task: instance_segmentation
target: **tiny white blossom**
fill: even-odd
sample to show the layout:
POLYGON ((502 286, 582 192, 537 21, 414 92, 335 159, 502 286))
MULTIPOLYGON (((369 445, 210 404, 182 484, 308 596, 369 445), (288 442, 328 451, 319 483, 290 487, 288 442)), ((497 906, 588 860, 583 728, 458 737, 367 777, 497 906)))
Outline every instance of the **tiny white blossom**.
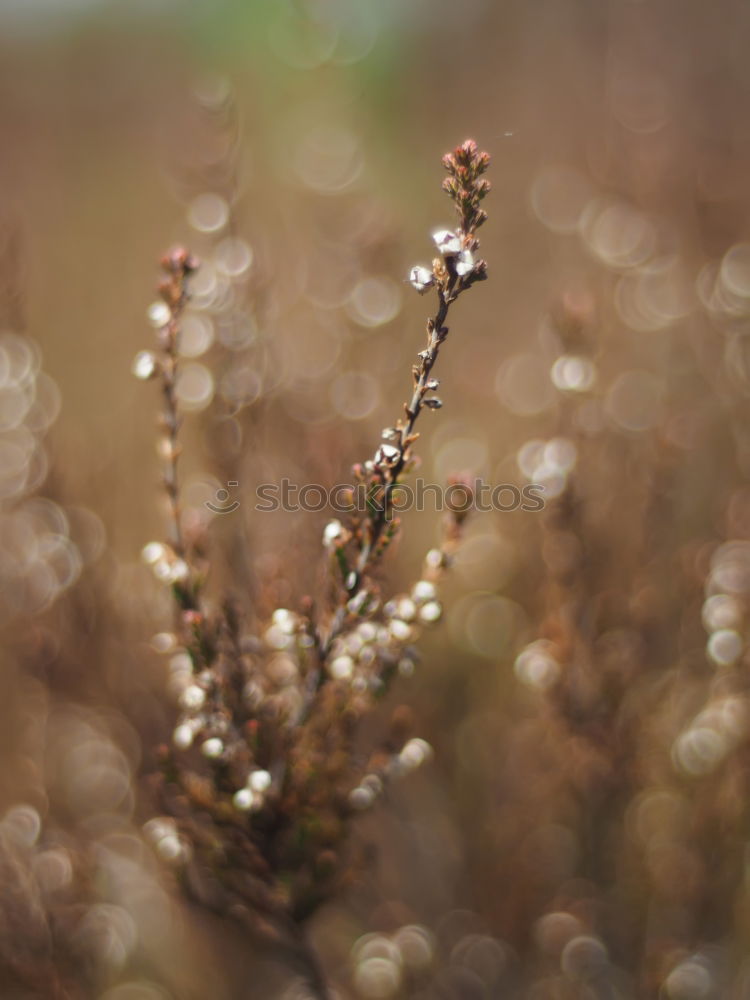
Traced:
POLYGON ((411 629, 407 623, 395 617, 389 624, 389 630, 391 637, 397 641, 402 642, 408 640, 412 634, 411 629))
POLYGON ((370 622, 365 622, 358 626, 358 631, 360 636, 364 642, 373 642, 377 635, 377 628, 370 622))
POLYGON ((163 583, 172 583, 172 564, 167 558, 161 558, 152 564, 151 568, 156 578, 163 583))
POLYGON ((376 795, 382 794, 383 788, 383 783, 380 777, 376 774, 368 774, 361 780, 360 787, 368 788, 376 795))
POLYGON ((269 627, 264 633, 264 640, 272 649, 281 650, 290 648, 294 643, 293 638, 285 629, 275 623, 269 627))
POLYGON ((158 362, 156 357, 153 352, 144 350, 137 353, 133 361, 131 369, 134 376, 141 380, 147 380, 152 378, 157 374, 158 368, 158 362))
POLYGON ((420 620, 426 623, 433 623, 439 620, 442 614, 442 610, 441 606, 437 601, 431 600, 424 604, 419 613, 420 620))
POLYGON ((409 597, 400 599, 397 603, 396 616, 400 619, 406 622, 412 621, 416 614, 416 607, 414 603, 409 597))
POLYGON ((177 558, 171 563, 169 578, 169 582, 180 582, 186 580, 189 575, 189 568, 186 562, 182 559, 177 558))
POLYGON ((432 747, 424 740, 420 738, 413 738, 406 743, 399 754, 401 764, 408 770, 418 767, 432 756, 432 747))
POLYGON ((185 850, 179 838, 175 833, 164 837, 159 840, 156 845, 156 850, 165 862, 178 862, 184 859, 185 855, 185 850))
POLYGON ((332 548, 341 539, 343 532, 343 525, 339 520, 333 519, 326 524, 323 534, 323 545, 327 548, 332 548))
POLYGON ((470 273, 474 268, 475 264, 474 257, 471 251, 467 249, 463 249, 456 257, 455 268, 457 275, 464 276, 470 273))
POLYGON ((461 243, 459 238, 454 231, 446 230, 436 230, 432 235, 435 243, 439 251, 445 255, 452 255, 459 254, 462 249, 461 243))
POLYGON ((193 730, 191 726, 183 723, 175 728, 173 735, 173 741, 176 747, 181 750, 186 750, 191 746, 194 736, 193 730))
POLYGON ((165 837, 172 836, 176 836, 176 825, 173 819, 169 817, 155 817, 143 824, 143 831, 145 836, 154 844, 165 837))
POLYGON ((354 669, 354 662, 351 656, 345 654, 337 657, 330 663, 330 672, 333 678, 338 679, 347 679, 351 677, 354 669))
POLYGON ((387 444, 381 444, 375 456, 375 462, 378 463, 385 462, 389 464, 392 464, 396 462, 400 456, 401 452, 397 447, 387 444))
POLYGON ((204 741, 201 747, 202 752, 208 759, 216 759, 221 756, 224 750, 224 746, 223 741, 216 737, 212 737, 204 741))
POLYGON ((442 566, 444 558, 440 549, 431 549, 427 554, 425 561, 430 568, 438 568, 442 566))
POLYGON ((166 303, 160 301, 156 301, 149 306, 147 313, 147 317, 152 326, 157 327, 161 327, 168 323, 171 318, 171 311, 166 303))
POLYGON ((353 808, 360 810, 364 810, 370 807, 374 803, 376 796, 372 789, 367 787, 359 786, 350 792, 348 797, 349 803, 353 808))
POLYGON ((412 597, 419 602, 428 601, 435 597, 436 593, 436 587, 432 582, 425 580, 419 580, 414 586, 412 592, 412 597))
POLYGON ((286 635, 292 635, 295 631, 297 627, 297 616, 289 610, 284 608, 279 608, 273 611, 271 619, 274 624, 286 635))
POLYGON ((150 542, 142 548, 141 556, 144 562, 149 565, 153 565, 163 558, 166 553, 166 549, 164 545, 158 542, 150 542))
POLYGON ((240 811, 249 811, 253 806, 255 801, 255 797, 251 789, 247 788, 242 788, 235 793, 232 800, 234 807, 240 811))
POLYGON ((422 295, 434 284, 434 276, 431 270, 425 267, 416 264, 411 270, 409 276, 409 280, 413 288, 422 295))
POLYGON ((205 702, 206 696, 205 691, 197 685, 194 684, 187 687, 182 693, 179 700, 181 707, 188 710, 201 708, 205 702))
POLYGON ((257 793, 261 794, 265 792, 270 788, 272 781, 272 776, 267 770, 259 769, 254 771, 249 775, 247 783, 248 787, 257 793))

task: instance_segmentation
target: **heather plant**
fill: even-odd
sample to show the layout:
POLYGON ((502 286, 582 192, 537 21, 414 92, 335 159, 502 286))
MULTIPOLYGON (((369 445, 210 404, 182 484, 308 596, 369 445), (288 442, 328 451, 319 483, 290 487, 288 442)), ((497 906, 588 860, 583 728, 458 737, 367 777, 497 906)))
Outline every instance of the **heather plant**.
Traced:
POLYGON ((303 922, 348 879, 358 863, 350 845, 349 830, 356 815, 373 804, 390 782, 406 775, 430 757, 430 744, 410 734, 408 717, 397 711, 381 740, 368 747, 360 733, 396 676, 413 672, 416 657, 413 645, 421 629, 441 619, 438 582, 449 565, 470 505, 471 486, 465 483, 465 503, 448 506, 441 544, 427 553, 422 574, 410 592, 385 598, 378 570, 382 556, 401 528, 394 511, 399 485, 415 464, 416 423, 424 411, 442 407, 434 370, 450 331, 445 322, 456 299, 487 275, 476 232, 487 217, 481 205, 491 185, 484 177, 490 157, 469 140, 444 157, 446 191, 456 209, 457 228, 433 233, 437 255, 430 266, 414 266, 408 279, 419 294, 434 294, 437 307, 426 323, 426 343, 412 369, 413 391, 401 417, 385 431, 372 459, 355 466, 351 495, 362 489, 367 499, 364 511, 327 523, 322 540, 330 561, 329 594, 303 599, 297 609, 276 608, 267 623, 250 631, 251 610, 209 596, 210 546, 201 529, 190 530, 183 519, 178 471, 181 417, 176 398, 181 327, 190 302, 190 282, 201 264, 184 249, 173 250, 163 258, 156 349, 140 352, 133 365, 136 376, 159 383, 162 396, 159 445, 170 530, 166 543, 150 542, 142 553, 158 578, 172 589, 176 614, 175 631, 161 635, 180 709, 170 744, 161 749, 161 768, 153 783, 165 814, 149 821, 145 829, 164 859, 176 864, 187 892, 206 907, 242 922, 257 938, 273 943, 299 967, 314 995, 327 996, 326 980, 304 937, 303 922))
MULTIPOLYGON (((238 120, 225 85, 201 86, 200 110, 172 151, 172 193, 185 205, 191 249, 166 255, 159 301, 148 310, 156 341, 136 357, 135 374, 151 383, 123 403, 129 416, 157 398, 165 537, 143 549, 157 583, 131 558, 146 531, 122 514, 144 515, 144 475, 121 433, 105 435, 122 462, 116 486, 97 449, 64 448, 72 400, 59 344, 73 357, 71 279, 62 256, 45 278, 54 307, 45 363, 64 389, 62 436, 47 436, 61 402, 15 309, 2 316, 13 330, 0 336, 0 617, 5 624, 0 831, 0 993, 16 1000, 142 1000, 329 995, 375 1000, 742 1000, 749 992, 748 790, 750 555, 747 320, 750 313, 750 263, 741 175, 732 196, 723 153, 708 164, 672 143, 683 123, 651 130, 646 119, 678 108, 643 99, 641 64, 630 80, 619 54, 601 99, 617 111, 605 136, 600 117, 562 118, 563 150, 554 146, 556 102, 546 122, 518 109, 519 132, 503 136, 503 198, 493 219, 493 295, 472 295, 485 320, 454 329, 453 302, 485 274, 478 256, 486 161, 470 143, 446 156, 446 188, 457 213, 455 227, 435 232, 435 259, 403 275, 430 316, 402 409, 371 448, 359 445, 375 408, 403 397, 388 379, 408 378, 399 304, 382 310, 399 244, 387 207, 357 184, 336 187, 363 150, 343 110, 338 134, 315 103, 289 149, 282 115, 255 131, 251 219, 243 218, 238 120), (364 454, 331 515, 268 516, 246 503, 255 486, 291 469, 304 484, 364 454), (432 517, 402 511, 421 458, 428 469, 462 469, 437 542, 415 573, 432 517), (544 510, 498 513, 471 509, 479 469, 497 482, 543 486, 544 510), (364 389, 362 407, 336 394, 341 384, 364 389), (88 459, 99 470, 100 490, 85 485, 88 459), (218 485, 240 486, 236 513, 218 485)), ((571 53, 555 7, 549 33, 564 40, 566 66, 477 90, 475 112, 506 118, 514 93, 565 80, 571 53)), ((104 299, 107 336, 127 351, 109 252, 87 262, 86 309, 104 299)), ((81 365, 86 393, 110 375, 124 391, 121 364, 81 365)), ((332 65, 295 76, 300 92, 330 85, 332 65)), ((429 62, 439 78, 456 47, 452 35, 429 62)), ((488 34, 486 78, 501 80, 495 37, 488 34)), ((446 91, 439 117, 464 112, 462 93, 446 91)), ((684 103, 683 139, 706 111, 684 103)), ((655 31, 660 67, 670 71, 668 36, 655 31)), ((66 184, 58 157, 50 157, 49 187, 66 184)), ((320 4, 294 11, 320 30, 320 4)), ((712 128, 736 121, 722 97, 712 128)), ((402 192, 411 184, 408 164, 393 156, 402 192)), ((90 128, 82 148, 94 163, 97 147, 90 128)), ((640 25, 657 11, 627 5, 640 25)), ((419 41, 443 20, 419 21, 419 41)), ((702 33, 695 66, 711 52, 702 33)), ((428 114, 409 124, 421 137, 428 114)))

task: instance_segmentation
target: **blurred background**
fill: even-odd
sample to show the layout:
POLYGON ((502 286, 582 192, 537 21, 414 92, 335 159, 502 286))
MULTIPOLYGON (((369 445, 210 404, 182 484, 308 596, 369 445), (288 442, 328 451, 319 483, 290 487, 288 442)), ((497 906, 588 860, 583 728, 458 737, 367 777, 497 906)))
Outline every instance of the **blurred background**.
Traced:
MULTIPOLYGON (((157 391, 132 379, 133 355, 153 345, 158 256, 184 242, 202 259, 183 339, 178 397, 186 415, 183 472, 189 517, 209 530, 213 591, 239 594, 252 620, 326 590, 320 536, 330 513, 255 512, 260 483, 344 483, 400 413, 428 308, 405 280, 412 265, 432 260, 431 229, 452 224, 439 157, 469 135, 492 154, 489 220, 480 233, 490 278, 456 306, 439 373, 444 409, 423 415, 419 474, 432 483, 466 472, 493 484, 544 484, 545 511, 476 513, 447 588, 444 621, 422 638, 416 675, 399 680, 389 706, 407 702, 435 757, 357 825, 372 862, 315 918, 311 932, 341 998, 674 998, 749 997, 747 617, 750 588, 750 195, 750 7, 741 0, 463 0, 0 0, 0 612, 4 698, 0 773, 3 996, 48 996, 26 968, 87 969, 80 996, 119 1000, 291 996, 283 970, 249 951, 239 932, 185 905, 139 835, 150 814, 137 777, 153 768, 153 747, 170 735, 176 709, 156 639, 172 622, 169 596, 140 562, 143 545, 164 535, 155 426, 157 391), (208 523, 205 503, 228 485, 239 510, 208 523)), ((439 514, 409 512, 383 577, 393 593, 409 589, 440 530, 439 514)))

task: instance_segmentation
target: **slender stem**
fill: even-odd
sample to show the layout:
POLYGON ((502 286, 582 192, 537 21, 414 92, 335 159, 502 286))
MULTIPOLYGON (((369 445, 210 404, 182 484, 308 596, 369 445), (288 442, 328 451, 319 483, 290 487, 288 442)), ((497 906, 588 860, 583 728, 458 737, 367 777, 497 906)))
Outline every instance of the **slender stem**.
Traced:
POLYGON ((164 348, 162 385, 164 402, 163 421, 167 434, 167 445, 165 449, 163 476, 163 483, 169 501, 170 509, 171 544, 177 556, 185 558, 185 546, 181 524, 181 510, 178 479, 178 462, 180 453, 179 432, 181 421, 178 414, 175 388, 178 365, 177 343, 179 332, 179 322, 184 302, 184 294, 180 301, 179 311, 174 312, 163 330, 163 342, 164 348))
POLYGON ((465 288, 464 282, 452 274, 445 290, 439 289, 439 307, 437 313, 427 323, 428 347, 420 356, 417 379, 411 401, 405 405, 406 419, 405 425, 400 428, 396 446, 398 453, 388 472, 388 478, 384 485, 382 501, 368 527, 367 537, 357 560, 354 576, 345 589, 351 594, 355 592, 371 562, 376 546, 389 519, 391 494, 396 486, 407 462, 417 420, 424 407, 424 397, 427 391, 427 384, 439 354, 440 347, 447 337, 449 331, 444 325, 451 305, 465 288))

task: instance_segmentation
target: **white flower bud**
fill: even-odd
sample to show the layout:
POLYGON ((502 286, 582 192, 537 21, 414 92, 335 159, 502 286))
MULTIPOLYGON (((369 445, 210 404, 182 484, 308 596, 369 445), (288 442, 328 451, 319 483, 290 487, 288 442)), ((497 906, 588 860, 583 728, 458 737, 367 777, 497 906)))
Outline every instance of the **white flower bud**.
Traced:
POLYGON ((251 789, 247 788, 242 788, 235 793, 232 800, 234 807, 240 811, 249 811, 253 806, 255 802, 255 797, 251 789))
POLYGON ((279 608, 273 611, 271 618, 273 624, 279 628, 285 635, 293 635, 298 627, 298 619, 296 613, 284 608, 279 608))
POLYGON ((412 592, 412 597, 419 602, 429 601, 436 596, 436 587, 432 582, 425 580, 419 580, 414 586, 412 592))
POLYGON ((172 572, 172 564, 167 558, 162 558, 153 563, 151 567, 155 577, 162 583, 168 583, 172 582, 171 576, 172 572))
POLYGON ((456 274, 460 276, 465 276, 473 271, 475 263, 472 251, 465 249, 460 251, 456 258, 455 267, 456 274))
POLYGON ((323 543, 324 547, 329 548, 335 547, 336 543, 341 540, 343 532, 343 526, 339 520, 333 519, 326 524, 323 534, 323 543))
POLYGON ((374 803, 376 796, 372 789, 367 787, 359 786, 350 792, 348 797, 349 803, 352 807, 358 810, 365 810, 370 807, 374 803))
POLYGON ((163 860, 167 862, 178 862, 184 860, 185 856, 185 850, 178 836, 175 834, 163 837, 156 843, 156 850, 163 860))
POLYGON ((330 673, 333 678, 341 680, 351 678, 354 667, 354 661, 351 656, 347 655, 335 657, 330 664, 330 673))
POLYGON ((408 770, 418 767, 432 756, 432 747, 424 740, 420 738, 413 738, 406 743, 399 754, 400 763, 408 770))
POLYGON ((411 637, 412 633, 411 629, 407 623, 397 618, 395 618, 390 622, 388 630, 392 638, 397 641, 402 642, 406 641, 411 637))
POLYGON ((181 582, 187 579, 189 575, 189 568, 186 562, 182 559, 177 558, 172 563, 170 567, 169 582, 173 583, 177 582, 181 582))
POLYGON ((400 450, 395 446, 387 444, 381 444, 375 456, 375 462, 379 464, 383 462, 390 464, 392 464, 396 462, 400 456, 400 450))
POLYGON ((171 318, 171 311, 166 303, 160 301, 156 301, 149 306, 147 312, 147 316, 151 325, 157 328, 164 326, 171 318))
POLYGON ((192 726, 183 723, 175 728, 173 735, 173 742, 176 747, 181 750, 186 750, 192 745, 194 736, 192 726))
POLYGON ((267 770, 259 769, 254 771, 249 775, 247 783, 248 787, 257 793, 261 794, 265 792, 270 788, 272 781, 272 776, 267 770))
POLYGON ((141 552, 141 556, 144 562, 148 565, 154 565, 166 555, 166 549, 164 545, 158 542, 151 542, 144 546, 141 552))
POLYGON ((419 613, 419 617, 422 622, 429 624, 436 622, 442 617, 442 610, 441 606, 437 601, 431 600, 424 604, 419 613))
POLYGON ((400 619, 406 622, 412 621, 416 614, 416 607, 413 601, 409 598, 402 598, 397 603, 396 612, 396 616, 400 619))
POLYGON ((224 750, 224 746, 223 741, 216 737, 212 737, 204 741, 201 747, 202 754, 210 759, 216 759, 220 757, 224 750))
POLYGON ((371 622, 365 622, 359 625, 358 630, 360 636, 363 642, 370 642, 374 641, 377 635, 377 630, 375 625, 371 622))
POLYGON ((434 276, 431 270, 425 267, 416 264, 411 270, 409 276, 409 280, 413 288, 422 295, 434 284, 434 276))
POLYGON ((197 685, 193 684, 185 689, 182 693, 179 700, 180 706, 187 710, 193 710, 201 708, 205 704, 206 695, 205 691, 197 685))
POLYGON ((438 230, 432 233, 434 242, 440 252, 444 255, 452 256, 460 253, 462 249, 461 243, 459 238, 453 231, 447 230, 438 230))
POLYGON ((131 369, 134 376, 141 380, 148 380, 154 377, 158 371, 158 362, 156 357, 153 352, 144 350, 137 353, 133 361, 131 369))

